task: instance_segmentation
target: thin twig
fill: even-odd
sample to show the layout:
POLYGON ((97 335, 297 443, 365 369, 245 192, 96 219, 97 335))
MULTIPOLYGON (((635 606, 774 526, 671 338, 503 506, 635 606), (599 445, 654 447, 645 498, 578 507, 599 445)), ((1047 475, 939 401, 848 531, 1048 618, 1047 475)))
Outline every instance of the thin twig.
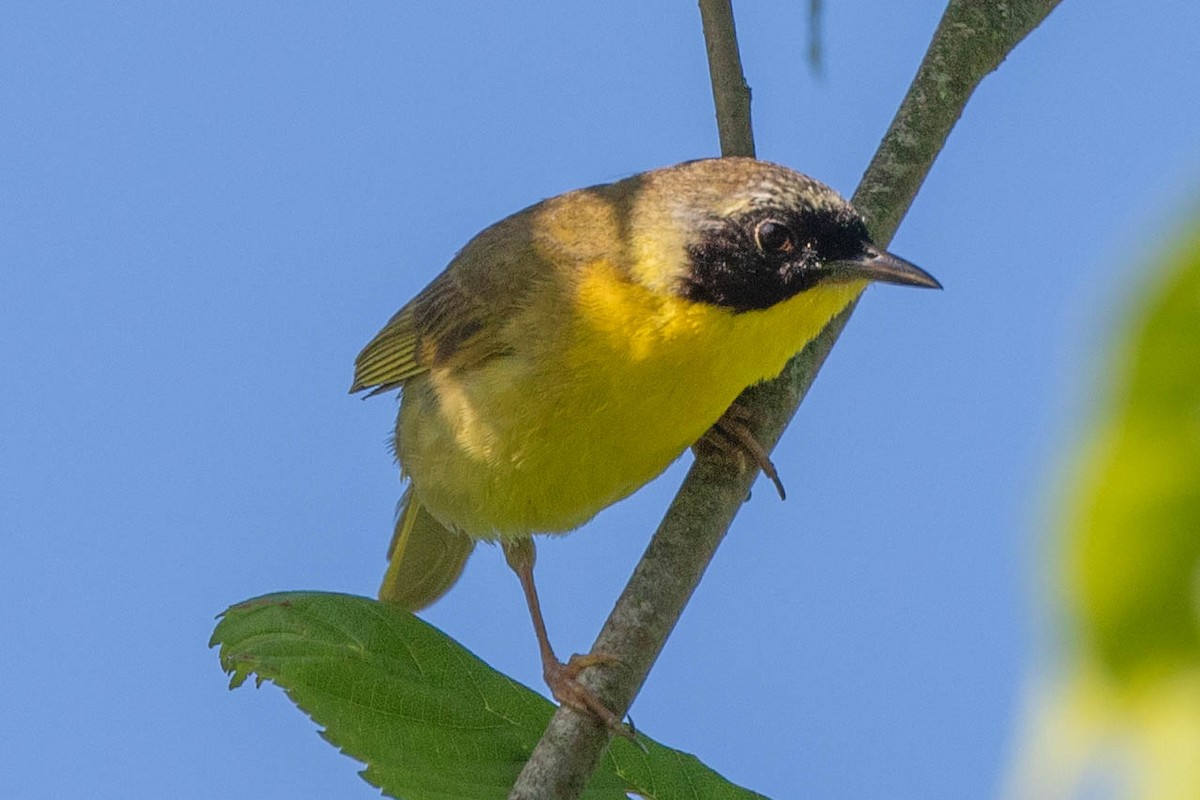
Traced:
POLYGON ((698 0, 700 9, 722 156, 755 156, 755 150, 751 119, 751 91, 743 74, 731 0, 698 0))
MULTIPOLYGON (((980 80, 999 65, 1012 49, 1050 13, 1060 0, 951 0, 911 87, 854 196, 854 203, 868 218, 877 244, 887 245, 955 123, 980 80)), ((619 714, 627 711, 756 477, 717 461, 696 460, 592 649, 611 654, 621 661, 620 667, 596 667, 580 678, 619 714)), ((604 752, 609 736, 595 721, 570 709, 558 710, 509 795, 510 800, 572 800, 579 797, 604 752)), ((738 401, 757 420, 753 433, 769 449, 777 442, 851 314, 852 307, 837 317, 775 380, 751 388, 738 401)), ((751 142, 748 113, 741 136, 751 142)), ((724 35, 732 36, 732 19, 724 35)))
POLYGON ((820 77, 823 70, 823 37, 821 23, 824 9, 822 0, 809 0, 808 38, 807 57, 810 69, 815 76, 820 77))

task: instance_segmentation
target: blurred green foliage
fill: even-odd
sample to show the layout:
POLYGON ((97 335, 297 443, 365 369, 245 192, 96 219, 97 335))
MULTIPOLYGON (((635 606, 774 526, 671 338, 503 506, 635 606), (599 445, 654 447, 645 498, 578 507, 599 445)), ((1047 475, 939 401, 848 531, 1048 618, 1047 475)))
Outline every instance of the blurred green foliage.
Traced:
POLYGON ((1066 545, 1068 594, 1082 646, 1110 676, 1122 682, 1144 680, 1200 664, 1200 391, 1200 221, 1151 274, 1152 289, 1141 296, 1131 322, 1131 333, 1112 361, 1113 393, 1111 404, 1080 461, 1066 545))
POLYGON ((1015 799, 1097 797, 1169 800, 1200 797, 1200 216, 1198 212, 1185 232, 1154 268, 1131 283, 1132 307, 1106 364, 1098 417, 1072 466, 1061 538, 1063 571, 1054 573, 1067 603, 1065 659, 1034 679, 1007 795, 1015 799))

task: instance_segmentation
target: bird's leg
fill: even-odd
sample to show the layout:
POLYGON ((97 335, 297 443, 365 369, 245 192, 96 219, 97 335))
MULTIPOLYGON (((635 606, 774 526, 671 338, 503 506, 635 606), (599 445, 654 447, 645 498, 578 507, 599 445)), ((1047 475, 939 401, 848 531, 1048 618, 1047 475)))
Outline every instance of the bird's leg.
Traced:
POLYGON ((542 659, 544 678, 555 699, 560 703, 598 718, 611 732, 636 741, 636 737, 613 711, 606 706, 595 693, 578 682, 578 675, 583 669, 598 664, 619 663, 615 656, 603 653, 575 654, 565 664, 559 661, 550 645, 533 577, 533 569, 536 553, 532 538, 523 537, 504 541, 502 545, 507 563, 519 578, 531 616, 542 659))
POLYGON ((748 425, 752 414, 744 407, 735 401, 710 429, 692 447, 698 452, 719 452, 739 464, 744 468, 748 460, 760 469, 773 483, 781 500, 786 499, 786 493, 778 473, 766 450, 751 431, 748 425))

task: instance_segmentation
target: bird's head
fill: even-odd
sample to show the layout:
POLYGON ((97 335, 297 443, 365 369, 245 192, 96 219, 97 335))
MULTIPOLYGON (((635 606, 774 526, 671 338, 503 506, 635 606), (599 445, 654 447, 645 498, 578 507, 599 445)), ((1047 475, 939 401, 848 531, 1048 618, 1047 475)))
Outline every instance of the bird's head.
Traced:
POLYGON ((765 309, 809 289, 831 282, 876 281, 940 289, 939 282, 920 268, 875 246, 859 211, 828 186, 799 173, 771 163, 748 158, 723 158, 693 161, 642 174, 613 185, 631 203, 627 244, 633 248, 634 278, 652 289, 739 312, 765 309))

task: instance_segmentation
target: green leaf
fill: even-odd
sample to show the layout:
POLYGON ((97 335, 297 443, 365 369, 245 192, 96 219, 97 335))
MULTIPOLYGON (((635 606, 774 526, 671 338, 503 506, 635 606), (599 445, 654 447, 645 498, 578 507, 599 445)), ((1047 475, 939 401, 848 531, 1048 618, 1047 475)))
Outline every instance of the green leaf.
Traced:
POLYGON ((1128 685, 1200 666, 1200 232, 1196 225, 1155 270, 1153 285, 1140 299, 1126 340, 1109 365, 1113 378, 1112 401, 1078 462, 1066 546, 1067 587, 1079 639, 1087 654, 1112 677, 1128 685))
MULTIPOLYGON (((548 700, 492 669, 452 639, 406 611, 362 597, 324 593, 279 593, 240 603, 224 612, 209 645, 220 645, 220 659, 234 689, 252 675, 278 684, 299 707, 325 728, 322 735, 347 754, 367 764, 362 776, 390 796, 407 800, 481 800, 505 798, 555 709, 548 700)), ((652 800, 747 799, 762 796, 733 785, 688 754, 667 748, 641 736, 647 753, 626 740, 615 740, 584 795, 587 800, 624 800, 629 792, 652 800)))

